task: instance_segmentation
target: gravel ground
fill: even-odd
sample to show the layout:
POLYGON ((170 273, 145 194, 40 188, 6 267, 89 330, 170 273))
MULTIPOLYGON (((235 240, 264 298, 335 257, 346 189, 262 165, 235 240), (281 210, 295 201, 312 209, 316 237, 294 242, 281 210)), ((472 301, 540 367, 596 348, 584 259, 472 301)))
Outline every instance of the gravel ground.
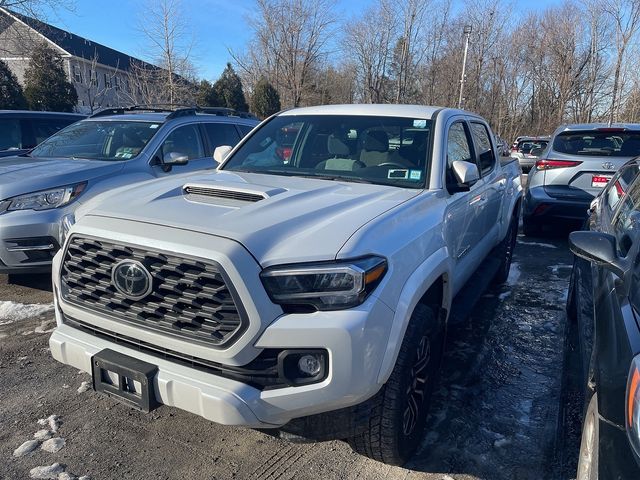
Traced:
POLYGON ((46 304, 50 302, 47 278, 17 279, 22 285, 8 285, 6 277, 0 277, 0 479, 27 479, 34 467, 61 464, 48 470, 52 479, 61 468, 73 476, 89 475, 93 479, 397 479, 564 479, 558 462, 562 433, 558 433, 566 326, 564 306, 571 261, 565 238, 530 239, 519 236, 509 284, 485 292, 467 322, 451 328, 440 380, 422 447, 407 469, 387 466, 354 454, 345 443, 336 441, 317 444, 293 444, 256 431, 220 426, 164 405, 150 414, 140 413, 81 387, 90 377, 50 359, 47 343, 53 315, 46 307, 28 308, 16 304, 46 304), (40 439, 30 453, 14 457, 14 451, 38 433, 41 438, 54 437, 43 449, 40 439))

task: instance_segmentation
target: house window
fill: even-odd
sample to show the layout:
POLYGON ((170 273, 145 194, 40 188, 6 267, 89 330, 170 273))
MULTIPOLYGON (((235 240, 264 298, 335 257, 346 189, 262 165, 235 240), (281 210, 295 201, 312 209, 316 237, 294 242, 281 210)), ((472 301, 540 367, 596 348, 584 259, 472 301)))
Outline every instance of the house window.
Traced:
POLYGON ((104 76, 105 88, 111 88, 111 80, 108 74, 106 73, 104 73, 104 76))
POLYGON ((76 65, 74 65, 73 68, 73 76, 76 83, 81 83, 82 81, 82 75, 80 67, 76 65))
POLYGON ((91 86, 98 86, 97 75, 96 71, 92 69, 89 70, 90 82, 91 86))
POLYGON ((119 77, 115 76, 114 79, 114 84, 115 90, 119 90, 120 88, 120 81, 119 77))

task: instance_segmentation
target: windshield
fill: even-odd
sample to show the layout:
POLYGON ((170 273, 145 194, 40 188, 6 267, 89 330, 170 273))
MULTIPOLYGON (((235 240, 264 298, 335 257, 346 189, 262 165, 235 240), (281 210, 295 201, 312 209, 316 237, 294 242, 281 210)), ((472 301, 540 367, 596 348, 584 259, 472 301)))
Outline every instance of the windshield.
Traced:
POLYGON ((108 161, 127 160, 137 156, 157 131, 160 123, 121 121, 82 121, 66 128, 46 140, 29 153, 32 157, 60 157, 90 159, 108 161))
POLYGON ((564 132, 559 134, 555 139, 553 143, 553 149, 558 152, 575 155, 592 156, 633 157, 640 155, 640 132, 629 132, 619 129, 608 129, 605 131, 580 131, 564 132))
POLYGON ((332 115, 311 115, 297 116, 285 115, 276 117, 257 130, 221 168, 225 170, 329 179, 334 180, 391 185, 412 188, 424 188, 431 121, 423 119, 388 117, 332 115))

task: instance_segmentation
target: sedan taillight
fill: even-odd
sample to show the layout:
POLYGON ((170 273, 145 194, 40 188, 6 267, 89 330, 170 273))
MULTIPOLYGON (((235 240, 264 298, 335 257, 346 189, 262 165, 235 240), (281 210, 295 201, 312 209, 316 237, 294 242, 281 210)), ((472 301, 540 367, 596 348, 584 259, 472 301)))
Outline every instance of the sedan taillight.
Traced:
POLYGON ((558 160, 548 159, 541 159, 537 161, 535 165, 538 170, 546 170, 558 168, 563 168, 574 167, 581 164, 583 161, 558 160))

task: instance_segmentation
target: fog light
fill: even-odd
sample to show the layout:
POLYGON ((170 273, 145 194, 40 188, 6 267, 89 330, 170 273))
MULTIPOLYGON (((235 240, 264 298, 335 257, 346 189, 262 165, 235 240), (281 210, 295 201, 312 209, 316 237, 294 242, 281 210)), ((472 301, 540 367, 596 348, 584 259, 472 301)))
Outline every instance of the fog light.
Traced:
POLYGON ((298 369, 305 375, 311 377, 315 376, 319 374, 322 368, 322 364, 320 360, 314 355, 308 354, 301 356, 298 362, 298 369))

